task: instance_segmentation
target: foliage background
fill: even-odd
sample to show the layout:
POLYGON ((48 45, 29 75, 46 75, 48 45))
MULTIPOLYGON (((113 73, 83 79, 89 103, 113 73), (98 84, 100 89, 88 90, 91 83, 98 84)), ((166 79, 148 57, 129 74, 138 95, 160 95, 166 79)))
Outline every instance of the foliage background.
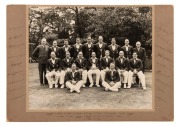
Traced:
POLYGON ((149 60, 151 58, 152 46, 152 7, 139 7, 135 6, 119 7, 91 7, 93 6, 86 7, 82 7, 72 6, 68 7, 52 6, 31 6, 29 9, 29 34, 30 54, 39 43, 41 38, 44 37, 46 38, 49 45, 52 45, 52 40, 57 39, 59 47, 63 45, 63 39, 68 38, 71 45, 75 43, 75 39, 77 36, 81 38, 83 44, 86 42, 86 37, 90 35, 93 39, 93 43, 96 43, 99 35, 102 35, 106 43, 110 44, 111 38, 116 37, 117 44, 124 46, 124 39, 127 38, 130 40, 130 45, 135 46, 136 41, 140 41, 147 52, 146 51, 149 60))

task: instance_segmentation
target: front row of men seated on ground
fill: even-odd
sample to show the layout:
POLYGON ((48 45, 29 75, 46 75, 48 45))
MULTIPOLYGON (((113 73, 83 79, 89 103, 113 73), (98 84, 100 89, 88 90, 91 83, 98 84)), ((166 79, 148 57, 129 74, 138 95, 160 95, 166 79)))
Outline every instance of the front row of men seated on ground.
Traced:
POLYGON ((106 91, 118 91, 119 87, 120 89, 122 83, 124 88, 131 88, 132 83, 134 83, 133 79, 133 75, 137 75, 141 84, 143 89, 146 90, 145 80, 145 76, 142 71, 142 69, 143 65, 141 60, 137 58, 137 53, 133 51, 132 59, 129 60, 124 57, 124 53, 123 51, 119 51, 119 56, 114 62, 113 60, 109 55, 109 50, 105 50, 105 57, 101 58, 102 59, 96 58, 96 53, 94 52, 91 53, 91 58, 88 59, 88 60, 83 57, 83 53, 81 52, 78 53, 78 57, 73 60, 70 56, 70 54, 67 50, 66 55, 66 60, 64 60, 60 61, 60 59, 55 57, 56 56, 55 52, 51 52, 50 56, 52 57, 47 61, 46 68, 46 77, 48 81, 49 87, 49 88, 53 88, 54 83, 55 84, 55 88, 58 88, 58 81, 62 88, 66 87, 71 90, 69 91, 72 92, 76 91, 74 92, 80 93, 80 88, 82 87, 86 87, 87 80, 88 78, 90 83, 89 87, 91 87, 95 84, 98 87, 100 87, 100 79, 102 83, 102 85, 106 91), (94 83, 93 74, 96 78, 94 83))

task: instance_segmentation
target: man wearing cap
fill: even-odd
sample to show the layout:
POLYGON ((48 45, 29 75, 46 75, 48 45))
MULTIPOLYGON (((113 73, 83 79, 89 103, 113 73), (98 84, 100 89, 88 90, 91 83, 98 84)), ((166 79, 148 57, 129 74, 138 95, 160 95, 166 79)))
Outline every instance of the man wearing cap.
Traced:
POLYGON ((90 86, 88 87, 92 87, 94 84, 92 77, 93 74, 96 74, 96 86, 99 87, 100 87, 99 83, 100 77, 100 69, 99 71, 100 65, 100 61, 97 57, 96 59, 96 53, 94 52, 92 52, 92 56, 89 60, 88 63, 88 77, 90 82, 90 86))
POLYGON ((110 57, 113 58, 113 61, 117 60, 115 59, 118 58, 120 49, 120 46, 116 44, 116 39, 114 38, 112 38, 111 43, 112 44, 108 46, 108 50, 110 51, 110 57))
POLYGON ((129 74, 128 81, 128 87, 126 88, 131 88, 133 75, 136 74, 137 74, 138 77, 142 85, 142 87, 145 91, 146 89, 145 80, 145 76, 142 71, 142 66, 143 68, 142 61, 141 60, 137 58, 137 53, 135 52, 133 53, 133 57, 134 58, 130 59, 129 64, 129 71, 128 76, 129 74))
POLYGON ((108 90, 112 91, 116 91, 117 92, 119 87, 121 87, 120 78, 118 71, 115 70, 115 65, 116 64, 112 63, 110 65, 110 70, 107 71, 105 77, 105 81, 102 82, 103 87, 105 87, 105 90, 108 91, 108 90))
POLYGON ((125 88, 127 87, 128 79, 128 61, 124 56, 124 52, 122 51, 119 52, 119 56, 116 60, 115 63, 116 69, 119 73, 120 77, 120 79, 122 79, 121 76, 123 76, 124 77, 123 82, 121 81, 124 85, 124 89, 125 88))
POLYGON ((128 59, 128 60, 132 58, 133 51, 133 47, 129 45, 129 39, 125 39, 125 43, 124 41, 125 45, 121 47, 121 49, 124 53, 124 57, 128 59))
POLYGON ((73 63, 71 68, 72 70, 66 73, 65 80, 66 86, 69 90, 70 88, 70 92, 77 91, 75 92, 80 93, 80 89, 83 84, 82 77, 81 79, 80 71, 79 73, 76 69, 76 65, 77 64, 73 63))
POLYGON ((106 72, 110 69, 109 68, 111 62, 112 64, 113 60, 109 55, 109 50, 106 50, 105 53, 105 57, 101 58, 101 62, 100 60, 101 66, 101 77, 102 83, 104 80, 106 72))
POLYGON ((136 43, 136 48, 134 48, 134 52, 138 53, 137 54, 137 58, 139 58, 142 62, 143 67, 142 68, 142 72, 144 72, 145 67, 146 53, 145 49, 141 47, 141 44, 138 40, 136 43))
POLYGON ((98 40, 99 40, 97 44, 94 45, 94 50, 96 54, 96 56, 98 59, 104 57, 105 55, 105 50, 107 50, 108 49, 107 44, 103 42, 103 37, 101 36, 99 36, 98 40))
POLYGON ((55 84, 55 88, 58 88, 58 80, 59 80, 61 75, 60 73, 61 69, 59 68, 61 68, 60 63, 60 59, 58 58, 56 58, 56 56, 55 52, 51 52, 51 57, 52 58, 48 59, 46 67, 46 77, 48 81, 49 87, 49 88, 53 88, 53 84, 55 84))
POLYGON ((33 57, 38 59, 38 67, 39 73, 40 83, 42 87, 44 84, 48 84, 46 77, 45 79, 46 71, 46 64, 49 57, 49 51, 50 53, 49 49, 50 50, 49 46, 46 45, 46 43, 47 43, 45 38, 42 38, 41 41, 41 45, 38 45, 33 52, 33 57))
POLYGON ((81 52, 79 52, 78 56, 75 60, 75 64, 76 64, 78 70, 82 76, 83 82, 83 87, 85 87, 85 85, 87 82, 87 60, 83 57, 83 53, 81 52))
POLYGON ((82 48, 83 54, 83 56, 87 59, 91 58, 91 55, 94 48, 94 43, 93 45, 92 40, 90 36, 87 38, 87 43, 84 44, 82 48))
POLYGON ((73 58, 70 57, 70 52, 67 51, 66 53, 66 57, 63 59, 61 64, 62 66, 61 65, 62 69, 61 73, 62 81, 61 82, 63 83, 60 83, 62 89, 63 87, 64 89, 64 80, 66 72, 70 72, 71 71, 71 67, 74 61, 73 58))

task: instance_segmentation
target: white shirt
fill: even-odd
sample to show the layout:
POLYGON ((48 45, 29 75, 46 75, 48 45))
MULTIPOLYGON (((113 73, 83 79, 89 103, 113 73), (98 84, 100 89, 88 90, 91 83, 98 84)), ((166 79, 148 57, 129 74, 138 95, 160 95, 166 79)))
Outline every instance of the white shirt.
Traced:
POLYGON ((56 47, 54 47, 54 51, 56 52, 56 47))
POLYGON ((115 49, 115 45, 112 45, 113 52, 115 49))
POLYGON ((69 62, 69 58, 67 58, 67 62, 69 62))
POLYGON ((120 60, 122 64, 123 59, 121 57, 120 60))
POLYGON ((65 47, 65 51, 68 51, 68 47, 65 47))
POLYGON ((91 46, 91 44, 88 44, 88 48, 92 47, 91 46))
POLYGON ((79 49, 80 48, 80 44, 76 44, 76 48, 79 49))
POLYGON ((97 59, 92 59, 92 62, 95 63, 95 60, 97 59))
POLYGON ((99 47, 102 48, 103 44, 104 43, 99 43, 99 47))
POLYGON ((108 62, 108 58, 106 58, 106 62, 108 62))
POLYGON ((124 46, 126 47, 126 51, 128 51, 128 46, 124 46))
POLYGON ((53 64, 55 64, 55 59, 51 59, 53 64))
POLYGON ((80 63, 82 62, 82 59, 79 59, 80 63))
POLYGON ((72 76, 74 77, 75 72, 72 72, 72 76))

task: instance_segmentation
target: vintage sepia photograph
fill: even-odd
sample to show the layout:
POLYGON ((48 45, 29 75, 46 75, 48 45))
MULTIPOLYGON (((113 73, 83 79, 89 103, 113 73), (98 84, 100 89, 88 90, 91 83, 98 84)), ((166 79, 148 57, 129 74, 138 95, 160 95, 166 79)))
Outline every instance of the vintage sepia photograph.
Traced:
POLYGON ((28 6, 28 34, 29 57, 27 91, 27 107, 29 111, 36 111, 67 110, 90 110, 94 109, 99 110, 107 109, 130 110, 153 110, 153 74, 152 59, 153 35, 152 24, 153 26, 152 14, 153 10, 152 6, 41 6, 37 6, 28 6))

